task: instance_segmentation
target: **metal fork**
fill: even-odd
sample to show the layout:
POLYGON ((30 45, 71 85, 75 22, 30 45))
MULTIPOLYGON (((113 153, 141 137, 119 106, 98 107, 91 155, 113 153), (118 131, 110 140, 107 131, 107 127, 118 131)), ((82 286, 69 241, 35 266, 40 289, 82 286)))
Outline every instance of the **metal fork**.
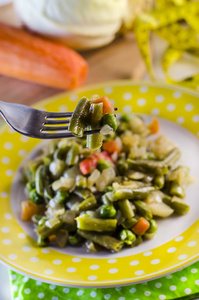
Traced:
MULTIPOLYGON (((66 125, 70 122, 70 118, 74 112, 49 112, 36 109, 25 105, 0 101, 0 113, 9 126, 21 134, 34 138, 45 139, 49 139, 64 138, 75 137, 68 129, 68 125, 66 125)), ((87 135, 100 132, 98 130, 88 130, 90 131, 85 131, 85 135, 87 135)))

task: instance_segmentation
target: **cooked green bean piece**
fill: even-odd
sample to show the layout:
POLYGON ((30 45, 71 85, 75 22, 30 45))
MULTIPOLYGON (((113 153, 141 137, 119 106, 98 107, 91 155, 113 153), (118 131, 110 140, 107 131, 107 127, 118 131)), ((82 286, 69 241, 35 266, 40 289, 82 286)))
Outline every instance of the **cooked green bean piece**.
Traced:
POLYGON ((55 178, 59 178, 63 173, 66 167, 66 165, 64 161, 62 160, 57 159, 57 160, 52 161, 49 167, 50 172, 54 177, 55 178))
POLYGON ((97 203, 96 199, 94 195, 93 195, 89 197, 83 201, 79 204, 79 211, 84 211, 95 208, 97 204, 97 203))
POLYGON ((91 196, 92 196, 92 194, 90 190, 88 189, 75 189, 74 191, 74 195, 75 194, 79 197, 85 199, 86 199, 91 196))
POLYGON ((44 183, 43 179, 45 175, 45 169, 44 165, 39 165, 37 169, 36 168, 35 177, 35 181, 36 191, 40 196, 44 196, 44 183))
POLYGON ((112 203, 107 196, 107 194, 105 194, 101 197, 102 203, 106 205, 107 203, 107 205, 111 205, 112 203))
MULTIPOLYGON (((103 114, 103 103, 91 103, 90 108, 89 115, 90 121, 89 119, 90 125, 88 128, 90 130, 96 130, 100 128, 100 124, 103 114)), ((94 149, 94 150, 98 149, 102 146, 103 136, 101 133, 95 133, 97 134, 87 135, 87 147, 90 149, 94 149)))
POLYGON ((83 230, 102 232, 110 231, 114 231, 116 228, 117 224, 117 220, 115 219, 101 219, 89 217, 80 216, 76 218, 77 224, 77 228, 83 230))
POLYGON ((136 189, 127 189, 129 188, 123 189, 118 189, 112 192, 112 195, 109 196, 110 201, 115 201, 127 199, 131 200, 136 199, 143 199, 147 197, 151 191, 155 190, 156 189, 152 186, 147 186, 145 187, 144 187, 136 189), (110 197, 111 196, 113 197, 110 197))
POLYGON ((108 218, 114 218, 116 215, 116 210, 113 205, 107 204, 103 204, 105 205, 101 206, 100 211, 100 215, 101 217, 106 219, 106 218, 110 219, 108 218))
POLYGON ((121 250, 124 244, 122 241, 118 240, 115 238, 107 235, 101 234, 94 232, 90 232, 82 230, 77 230, 78 234, 84 238, 92 241, 95 243, 100 245, 115 252, 117 252, 121 250))
POLYGON ((138 219, 134 217, 130 219, 125 219, 122 223, 121 225, 126 229, 131 229, 138 221, 138 219))
POLYGON ((176 181, 172 181, 171 184, 170 191, 170 195, 175 196, 180 198, 184 198, 185 194, 183 187, 179 185, 176 181))
POLYGON ((118 205, 120 210, 122 214, 125 218, 126 219, 132 219, 133 215, 134 217, 134 212, 132 206, 132 205, 128 199, 126 199, 118 201, 118 205))
POLYGON ((137 200, 133 202, 139 214, 140 215, 147 219, 147 220, 152 219, 153 216, 151 211, 147 204, 145 202, 138 200, 137 200))
POLYGON ((76 187, 81 188, 87 188, 87 178, 83 176, 79 175, 77 175, 76 178, 76 187))
POLYGON ((117 125, 117 120, 114 114, 108 113, 106 113, 102 118, 101 120, 102 126, 107 125, 109 125, 113 130, 114 131, 118 130, 117 129, 118 123, 117 125))
POLYGON ((63 226, 64 223, 60 221, 60 222, 55 225, 51 228, 45 225, 45 224, 41 226, 37 227, 37 228, 36 232, 39 237, 40 235, 42 239, 44 239, 53 234, 59 229, 63 226))
POLYGON ((97 163, 97 167, 101 173, 104 169, 111 167, 113 165, 110 161, 104 160, 99 160, 97 163))
POLYGON ((43 238, 39 235, 38 237, 37 235, 37 245, 40 247, 46 247, 47 246, 49 242, 47 238, 43 239, 45 238, 43 238))
POLYGON ((83 97, 79 102, 71 118, 71 120, 68 129, 70 131, 76 136, 78 137, 82 137, 87 124, 87 121, 89 114, 90 101, 85 97, 83 97))
POLYGON ((141 172, 151 174, 155 174, 164 175, 168 173, 168 169, 166 165, 162 161, 144 160, 133 160, 128 158, 127 161, 129 169, 135 170, 141 172))
POLYGON ((179 215, 183 215, 186 214, 189 210, 190 209, 189 205, 188 205, 182 200, 176 197, 163 197, 163 202, 168 205, 173 209, 175 213, 179 215))
POLYGON ((80 146, 75 142, 74 141, 70 148, 67 154, 66 159, 66 165, 70 166, 74 165, 78 162, 79 156, 80 146))
MULTIPOLYGON (((90 149, 96 150, 100 148, 102 145, 103 139, 103 135, 100 133, 95 133, 91 135, 87 135, 87 147, 90 149)), ((88 126, 88 130, 94 129, 88 126)))
POLYGON ((148 222, 150 223, 150 227, 149 228, 146 232, 147 234, 149 233, 152 234, 150 233, 155 233, 157 230, 157 226, 158 228, 157 223, 154 219, 149 219, 148 222))
POLYGON ((136 236, 132 231, 127 229, 122 229, 124 230, 121 230, 119 234, 120 238, 120 240, 124 242, 124 243, 128 245, 132 245, 135 240, 136 240, 136 236))
POLYGON ((38 225, 39 221, 42 219, 43 215, 40 215, 37 214, 33 215, 33 216, 31 220, 37 225, 38 225))
POLYGON ((162 175, 156 175, 154 178, 153 182, 155 187, 159 189, 162 189, 164 187, 165 181, 165 177, 162 175))
POLYGON ((142 242, 143 241, 141 236, 137 236, 136 240, 132 243, 131 247, 135 247, 139 246, 142 242))

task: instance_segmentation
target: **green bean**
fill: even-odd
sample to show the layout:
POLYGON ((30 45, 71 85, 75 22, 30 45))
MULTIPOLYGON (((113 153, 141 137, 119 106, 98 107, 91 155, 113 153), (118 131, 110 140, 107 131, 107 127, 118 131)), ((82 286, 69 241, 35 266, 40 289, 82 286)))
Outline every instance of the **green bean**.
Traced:
POLYGON ((52 161, 49 167, 50 172, 54 177, 55 178, 59 178, 62 174, 64 171, 66 167, 66 165, 64 161, 62 160, 57 159, 57 160, 52 161))
POLYGON ((134 218, 126 219, 124 220, 121 225, 124 227, 122 228, 131 229, 138 221, 138 219, 133 217, 134 218))
POLYGON ((42 239, 44 239, 53 234, 59 229, 63 226, 64 223, 60 221, 58 222, 60 223, 58 223, 51 228, 45 225, 45 224, 41 226, 37 227, 37 228, 36 232, 39 237, 40 235, 42 239))
POLYGON ((134 217, 134 212, 132 206, 132 205, 128 199, 126 199, 118 201, 118 205, 120 210, 122 214, 125 218, 126 219, 132 219, 133 215, 134 217))
POLYGON ((132 243, 131 247, 135 247, 139 246, 142 242, 143 241, 141 236, 137 236, 136 240, 132 243))
MULTIPOLYGON (((90 118, 89 123, 90 121, 90 126, 88 126, 88 129, 91 130, 96 130, 100 128, 100 124, 103 114, 103 103, 91 103, 90 106, 89 116, 90 118)), ((87 135, 87 147, 90 149, 98 149, 101 147, 103 139, 103 135, 100 133, 95 133, 97 134, 87 135)))
POLYGON ((188 205, 182 200, 176 197, 163 197, 163 202, 172 208, 176 214, 181 215, 182 215, 186 214, 189 210, 190 209, 189 205, 188 205))
POLYGON ((74 141, 70 148, 67 154, 65 163, 67 164, 65 165, 71 166, 77 163, 78 161, 79 155, 78 155, 80 150, 80 146, 75 142, 74 141))
POLYGON ((154 178, 153 182, 155 187, 159 189, 162 189, 164 187, 165 181, 165 177, 162 175, 156 175, 154 178))
POLYGON ((82 230, 77 230, 78 234, 84 238, 92 241, 95 243, 100 245, 115 252, 117 252, 121 250, 124 244, 123 242, 113 237, 106 235, 93 232, 84 231, 82 230))
POLYGON ((38 237, 37 235, 37 245, 40 247, 46 247, 47 246, 49 242, 47 238, 43 239, 45 238, 43 238, 39 235, 38 237))
POLYGON ((148 221, 148 219, 152 219, 153 216, 151 211, 147 204, 146 203, 142 201, 137 200, 133 202, 139 214, 140 215, 147 219, 148 221))
POLYGON ((149 229, 145 232, 148 234, 149 232, 149 234, 154 233, 157 231, 157 226, 158 228, 157 223, 154 219, 149 219, 148 221, 150 225, 149 229))
POLYGON ((177 183, 177 181, 173 181, 171 182, 170 191, 170 195, 179 197, 180 198, 184 198, 185 194, 184 188, 177 183))
POLYGON ((148 186, 144 187, 136 189, 127 189, 129 188, 123 189, 118 189, 113 191, 112 193, 113 194, 109 196, 110 201, 115 201, 127 199, 131 200, 136 199, 143 199, 147 197, 151 191, 155 190, 156 189, 152 186, 148 186))
MULTIPOLYGON (((87 135, 87 144, 86 146, 90 149, 96 150, 100 148, 102 145, 103 139, 103 135, 100 133, 93 133, 95 134, 87 135)), ((88 126, 88 130, 94 129, 88 126)))
POLYGON ((81 198, 86 199, 91 196, 92 196, 92 194, 90 190, 88 189, 75 189, 74 192, 74 194, 81 198))
POLYGON ((108 113, 106 113, 102 118, 101 120, 102 126, 106 125, 106 124, 110 126, 113 130, 114 131, 118 130, 117 129, 118 123, 117 125, 117 120, 114 114, 108 113))
POLYGON ((83 176, 79 175, 77 175, 76 178, 76 187, 81 188, 87 188, 87 178, 83 176))
POLYGON ((104 205, 109 204, 107 205, 111 204, 111 201, 108 199, 107 194, 103 194, 105 195, 102 195, 101 199, 103 204, 106 204, 104 205))
POLYGON ((117 220, 115 219, 101 219, 89 217, 80 216, 76 218, 77 224, 77 228, 83 230, 102 232, 105 231, 114 231, 116 228, 117 224, 117 220))
POLYGON ((86 97, 82 97, 84 98, 81 98, 74 112, 73 113, 68 129, 70 131, 76 136, 78 137, 82 137, 87 124, 87 121, 89 113, 90 102, 86 97))
POLYGON ((125 244, 130 245, 132 245, 135 240, 136 240, 136 236, 132 231, 127 229, 122 229, 124 230, 121 230, 119 234, 120 238, 120 240, 122 240, 125 244))
POLYGON ((106 219, 106 218, 110 219, 108 218, 114 218, 116 215, 116 210, 113 205, 107 204, 103 204, 105 205, 101 206, 100 211, 100 215, 101 217, 106 219))
POLYGON ((42 219, 43 215, 40 215, 37 214, 33 215, 33 216, 31 220, 37 225, 38 225, 39 221, 42 219))
POLYGON ((101 173, 104 169, 111 167, 113 165, 110 161, 104 160, 99 160, 97 163, 97 167, 101 173))
POLYGON ((89 197, 83 201, 79 204, 79 211, 84 211, 95 208, 97 204, 97 203, 96 199, 94 195, 93 195, 89 197))
POLYGON ((98 250, 96 246, 92 241, 88 240, 86 240, 85 243, 86 249, 90 252, 96 252, 94 253, 98 252, 98 250))
POLYGON ((43 179, 45 175, 44 172, 45 168, 44 170, 44 165, 39 165, 37 169, 36 168, 35 177, 35 181, 36 191, 40 196, 44 196, 44 183, 43 179))

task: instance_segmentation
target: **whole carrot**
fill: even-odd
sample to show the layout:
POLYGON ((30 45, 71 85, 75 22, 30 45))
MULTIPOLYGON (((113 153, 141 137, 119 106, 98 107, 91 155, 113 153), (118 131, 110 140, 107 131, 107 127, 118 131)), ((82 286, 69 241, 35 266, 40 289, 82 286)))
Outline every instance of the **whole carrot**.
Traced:
POLYGON ((49 86, 64 89, 73 89, 78 87, 83 84, 86 78, 88 70, 88 66, 83 57, 73 50, 66 47, 60 44, 55 43, 33 35, 23 30, 12 27, 4 24, 0 24, 0 74, 38 83, 49 86))

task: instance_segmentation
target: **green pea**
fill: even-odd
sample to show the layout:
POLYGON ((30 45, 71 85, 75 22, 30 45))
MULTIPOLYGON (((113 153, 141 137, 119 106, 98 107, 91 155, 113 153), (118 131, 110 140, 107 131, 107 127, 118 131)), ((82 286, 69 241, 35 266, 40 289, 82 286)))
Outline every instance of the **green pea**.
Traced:
POLYGON ((68 198, 69 198, 69 194, 68 191, 64 190, 58 190, 56 194, 56 199, 58 203, 65 203, 68 198))
POLYGON ((155 233, 157 230, 157 226, 158 228, 157 223, 154 219, 151 219, 147 221, 150 223, 150 227, 149 228, 146 232, 147 233, 155 233))
POLYGON ((113 128, 114 131, 116 131, 118 124, 117 125, 117 120, 114 114, 109 113, 105 114, 102 118, 102 126, 106 125, 106 124, 110 126, 112 128, 113 128))
POLYGON ((104 160, 99 160, 97 164, 97 168, 102 172, 103 170, 112 166, 112 163, 110 161, 104 160))
POLYGON ((35 204, 39 205, 44 203, 44 199, 37 193, 36 189, 32 189, 29 194, 30 200, 32 200, 35 204))
POLYGON ((26 188, 28 192, 29 192, 34 189, 35 189, 35 182, 33 181, 34 182, 29 182, 26 184, 26 188))
POLYGON ((120 240, 121 240, 128 245, 132 245, 133 243, 136 239, 136 235, 131 231, 127 229, 122 229, 124 230, 121 230, 119 234, 120 238, 120 240))
POLYGON ((130 122, 131 118, 129 114, 123 114, 120 118, 121 123, 122 122, 126 122, 126 123, 130 122))
POLYGON ((68 237, 68 242, 70 245, 75 246, 81 243, 82 242, 82 238, 77 234, 71 235, 70 233, 68 237))
POLYGON ((101 217, 106 218, 114 218, 116 214, 116 210, 113 205, 106 204, 104 205, 100 208, 100 213, 101 217))

